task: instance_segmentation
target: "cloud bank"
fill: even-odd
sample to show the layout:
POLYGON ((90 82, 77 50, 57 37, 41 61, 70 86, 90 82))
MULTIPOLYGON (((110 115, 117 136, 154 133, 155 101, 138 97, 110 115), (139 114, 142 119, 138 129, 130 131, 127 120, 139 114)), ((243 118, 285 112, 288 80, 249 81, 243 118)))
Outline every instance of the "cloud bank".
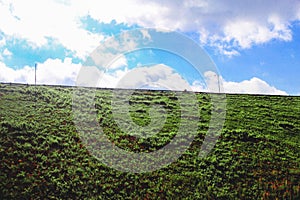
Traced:
MULTIPOLYGON (((264 81, 256 77, 240 82, 233 82, 224 80, 222 77, 218 77, 214 72, 206 72, 204 75, 206 84, 203 84, 203 81, 196 81, 190 84, 179 74, 170 67, 163 64, 158 64, 150 67, 140 67, 129 70, 125 67, 115 70, 114 73, 99 74, 100 80, 96 79, 99 82, 95 83, 98 87, 107 88, 129 88, 133 89, 140 88, 157 89, 180 90, 182 91, 186 89, 201 92, 218 92, 218 85, 221 84, 222 89, 220 89, 226 93, 237 93, 260 94, 283 95, 288 95, 285 91, 280 90, 270 85, 264 81)), ((40 63, 37 68, 37 83, 40 84, 67 85, 75 86, 77 77, 81 67, 81 64, 73 64, 70 58, 66 58, 65 60, 54 59, 49 59, 44 63, 40 63)), ((0 63, 0 82, 12 82, 34 84, 34 68, 27 66, 18 70, 14 70, 0 63)), ((120 63, 125 62, 122 57, 120 63)), ((89 81, 92 77, 86 77, 89 81)), ((91 75, 96 74, 94 71, 91 75)))
POLYGON ((252 47, 253 45, 262 44, 275 39, 277 40, 290 41, 292 38, 291 24, 300 20, 300 1, 296 0, 266 0, 262 1, 258 0, 245 0, 241 1, 229 0, 188 0, 182 1, 166 0, 162 1, 156 0, 152 1, 142 0, 126 0, 120 1, 114 0, 106 1, 90 0, 82 1, 70 0, 66 1, 50 0, 37 1, 33 0, 22 1, 2 0, 0 3, 0 31, 7 37, 17 37, 25 39, 33 46, 39 46, 47 44, 47 38, 54 38, 78 56, 82 58, 92 51, 104 37, 101 33, 93 33, 83 28, 80 19, 87 16, 100 22, 109 23, 114 20, 118 23, 124 23, 130 25, 137 25, 144 27, 166 28, 183 32, 197 32, 199 35, 199 41, 203 44, 216 47, 222 53, 229 56, 238 54, 238 50, 252 47))
MULTIPOLYGON (((37 84, 66 85, 75 85, 75 81, 81 66, 80 64, 73 64, 71 58, 67 58, 63 60, 57 59, 49 59, 44 62, 37 65, 37 84)), ((35 84, 35 71, 34 67, 26 66, 23 68, 15 70, 6 66, 5 64, 0 62, 0 82, 20 83, 31 84, 35 84)))

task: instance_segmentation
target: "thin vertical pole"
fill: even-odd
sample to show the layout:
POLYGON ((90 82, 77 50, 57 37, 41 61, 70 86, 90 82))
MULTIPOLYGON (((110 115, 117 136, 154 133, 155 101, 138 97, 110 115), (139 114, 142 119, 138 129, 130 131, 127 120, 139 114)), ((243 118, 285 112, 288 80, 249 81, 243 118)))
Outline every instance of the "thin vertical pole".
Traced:
POLYGON ((37 79, 36 75, 37 67, 37 63, 35 63, 35 86, 36 84, 36 79, 37 79))
POLYGON ((35 98, 34 105, 36 108, 37 104, 36 106, 37 98, 37 93, 36 82, 37 78, 36 74, 37 68, 37 63, 35 63, 35 88, 34 86, 35 96, 34 94, 35 98))
POLYGON ((217 75, 218 79, 218 84, 219 92, 220 94, 220 84, 219 75, 217 75))
POLYGON ((220 84, 219 75, 218 74, 214 74, 215 77, 216 75, 218 82, 218 90, 220 94, 220 84))

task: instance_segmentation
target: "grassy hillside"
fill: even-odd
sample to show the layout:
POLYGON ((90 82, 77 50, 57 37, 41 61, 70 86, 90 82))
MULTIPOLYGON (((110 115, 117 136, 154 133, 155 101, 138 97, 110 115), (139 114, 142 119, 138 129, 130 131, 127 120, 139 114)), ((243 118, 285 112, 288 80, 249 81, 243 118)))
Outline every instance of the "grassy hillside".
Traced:
MULTIPOLYGON (((153 172, 137 174, 117 171, 104 165, 91 155, 80 138, 74 124, 72 108, 72 99, 73 89, 68 87, 36 86, 0 84, 0 199, 85 199, 223 199, 289 199, 300 199, 300 97, 277 96, 241 95, 227 95, 227 105, 226 120, 220 137, 215 147, 207 157, 203 158, 198 157, 198 153, 209 125, 211 109, 210 96, 206 94, 196 94, 199 102, 199 119, 196 123, 198 127, 197 135, 188 150, 175 162, 165 167, 153 172)), ((141 152, 149 152, 157 150, 167 144, 174 136, 178 130, 180 108, 177 99, 167 92, 157 91, 137 91, 132 97, 130 115, 137 124, 141 125, 149 123, 149 102, 154 102, 166 108, 168 117, 164 126, 157 134, 147 139, 139 139, 122 132, 113 120, 110 101, 113 90, 97 90, 95 99, 98 119, 105 133, 114 144, 128 151, 141 152), (141 101, 145 96, 147 101, 141 101)))

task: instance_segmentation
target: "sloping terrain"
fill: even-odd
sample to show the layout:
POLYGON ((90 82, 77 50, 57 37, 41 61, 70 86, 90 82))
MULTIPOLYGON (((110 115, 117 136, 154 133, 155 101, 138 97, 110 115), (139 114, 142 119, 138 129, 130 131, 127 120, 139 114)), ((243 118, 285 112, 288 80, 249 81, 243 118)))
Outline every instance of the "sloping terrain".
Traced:
MULTIPOLYGON (((209 125, 211 111, 210 94, 196 93, 199 104, 199 120, 194 122, 198 125, 197 134, 189 148, 177 161, 165 167, 153 172, 141 173, 131 173, 118 171, 108 167, 95 158, 81 138, 74 123, 74 113, 72 109, 73 88, 69 87, 49 86, 37 86, 0 84, 0 199, 108 199, 269 199, 300 199, 300 97, 280 96, 245 95, 226 95, 227 101, 226 120, 219 139, 212 151, 204 158, 198 157, 199 151, 209 125)), ((180 121, 180 107, 177 100, 171 93, 160 91, 136 91, 130 100, 130 115, 134 122, 142 126, 147 125, 151 121, 149 117, 149 106, 153 103, 164 107, 167 115, 163 128, 151 137, 141 139, 124 133, 117 125, 112 114, 111 96, 113 91, 106 89, 97 89, 95 99, 95 107, 97 111, 97 121, 103 128, 104 132, 115 145, 127 151, 140 152, 151 152, 161 148, 169 142, 176 135, 180 121)), ((82 105, 87 100, 82 99, 82 105)), ((153 117, 159 117, 157 113, 153 117)))

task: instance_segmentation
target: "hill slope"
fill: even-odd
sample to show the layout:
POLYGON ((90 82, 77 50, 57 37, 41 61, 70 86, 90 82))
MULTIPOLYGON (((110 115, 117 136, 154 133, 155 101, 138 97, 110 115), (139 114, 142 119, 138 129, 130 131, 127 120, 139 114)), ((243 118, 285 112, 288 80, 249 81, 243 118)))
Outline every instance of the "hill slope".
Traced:
MULTIPOLYGON (((81 139, 75 127, 72 108, 72 99, 73 89, 68 87, 14 85, 0 84, 0 199, 21 199, 64 198, 81 199, 85 198, 106 199, 155 199, 159 198, 166 199, 196 199, 273 199, 277 197, 281 199, 300 199, 300 97, 247 95, 227 95, 227 103, 226 120, 220 137, 215 147, 207 157, 203 158, 198 157, 199 150, 209 125, 211 109, 209 94, 196 94, 199 102, 199 118, 197 135, 188 150, 175 162, 157 171, 139 174, 121 172, 107 167, 90 154, 85 144, 81 139)), ((167 109, 168 116, 165 124, 158 134, 146 139, 139 139, 122 132, 114 122, 111 111, 111 99, 112 90, 97 90, 96 95, 97 120, 103 128, 104 132, 114 144, 127 151, 142 152, 149 152, 157 150, 167 144, 174 136, 178 130, 179 116, 177 99, 170 96, 169 92, 155 91, 140 91, 135 93, 130 101, 132 107, 131 116, 137 124, 144 125, 149 123, 149 102, 155 102, 167 109), (141 101, 145 95, 148 102, 141 101)))

